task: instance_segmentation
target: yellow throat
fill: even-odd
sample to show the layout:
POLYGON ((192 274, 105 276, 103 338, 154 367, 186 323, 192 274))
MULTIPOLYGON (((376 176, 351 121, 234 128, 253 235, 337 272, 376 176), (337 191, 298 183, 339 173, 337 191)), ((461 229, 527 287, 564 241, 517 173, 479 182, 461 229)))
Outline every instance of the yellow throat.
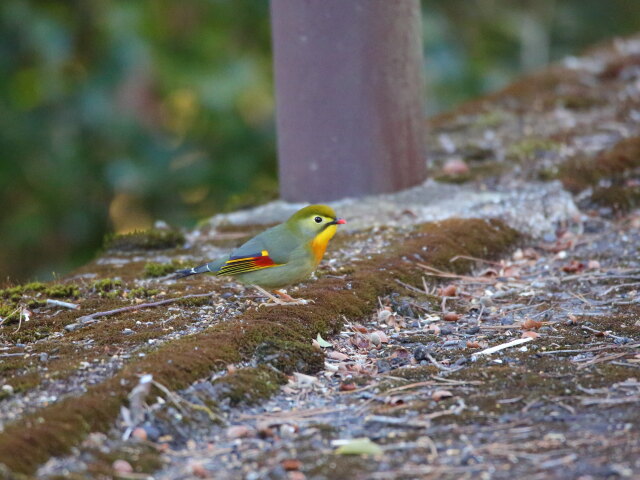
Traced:
POLYGON ((321 260, 325 252, 328 243, 335 234, 337 230, 337 225, 331 225, 327 227, 314 238, 311 243, 311 248, 315 258, 316 266, 321 260))

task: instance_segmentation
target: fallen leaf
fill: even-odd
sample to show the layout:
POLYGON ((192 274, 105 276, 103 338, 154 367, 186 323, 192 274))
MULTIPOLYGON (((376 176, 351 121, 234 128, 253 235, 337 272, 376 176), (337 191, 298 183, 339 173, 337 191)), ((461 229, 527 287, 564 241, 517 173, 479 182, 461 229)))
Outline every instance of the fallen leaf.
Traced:
POLYGON ((456 322, 460 319, 460 315, 454 312, 448 312, 444 314, 443 318, 445 321, 452 322, 456 322))
POLYGON ((349 359, 348 355, 345 354, 340 352, 335 351, 331 351, 327 353, 327 357, 334 360, 343 361, 349 359))
POLYGON ((293 382, 296 387, 302 388, 309 387, 314 384, 318 382, 318 378, 317 377, 304 374, 297 372, 293 372, 293 382))
POLYGON ((382 448, 367 438, 355 438, 336 449, 334 453, 340 455, 378 455, 383 453, 382 448))
POLYGON ((467 341, 466 346, 466 348, 480 348, 480 344, 476 341, 467 341))
POLYGON ((389 357, 389 359, 399 358, 400 359, 408 359, 412 357, 412 353, 407 349, 403 347, 397 347, 389 357))
POLYGON ((524 258, 531 260, 536 260, 541 257, 540 256, 540 255, 535 249, 531 248, 526 248, 523 250, 523 254, 524 258))
POLYGON ((562 267, 562 271, 566 272, 567 273, 575 273, 583 270, 586 268, 585 264, 576 260, 572 260, 569 264, 567 264, 562 267))
POLYGON ((320 333, 318 333, 316 339, 316 340, 320 347, 324 348, 328 348, 332 347, 332 344, 328 342, 321 337, 320 333))
POLYGON ((535 339, 541 336, 537 332, 531 331, 525 331, 521 336, 521 338, 530 338, 535 339))
POLYGON ((478 277, 483 277, 490 278, 497 277, 499 272, 492 268, 486 268, 478 274, 478 277))
POLYGON ((501 276, 505 277, 514 278, 519 278, 521 274, 521 270, 519 267, 511 265, 504 268, 501 276))
POLYGON ((254 435, 254 430, 250 427, 243 425, 234 425, 236 426, 231 426, 227 428, 226 433, 227 437, 231 439, 242 438, 248 437, 254 435))
POLYGON ((522 324, 522 329, 527 330, 536 330, 543 326, 542 322, 531 319, 526 319, 522 324))
POLYGON ((429 324, 427 328, 427 331, 431 332, 435 335, 439 335, 440 333, 440 328, 438 325, 434 324, 429 324))
POLYGON ((301 469, 302 467, 302 463, 300 460, 294 459, 285 459, 280 462, 285 471, 297 471, 301 469))
POLYGON ((127 461, 122 459, 118 459, 113 462, 112 467, 115 472, 121 474, 133 473, 133 468, 131 464, 127 461))
POLYGON ((452 284, 450 284, 440 290, 440 295, 446 297, 455 297, 457 294, 457 286, 452 284))
POLYGON ((453 393, 447 390, 436 390, 432 395, 432 399, 436 401, 440 401, 444 399, 454 397, 453 393))
POLYGON ((384 332, 380 330, 377 330, 373 332, 379 336, 381 343, 389 343, 389 340, 387 336, 384 332))
POLYGON ((353 391, 357 389, 357 387, 355 383, 351 382, 341 383, 339 390, 340 388, 340 391, 353 391))
POLYGON ((133 431, 131 435, 134 438, 138 440, 143 441, 147 440, 148 435, 145 429, 141 427, 136 427, 133 431))
POLYGON ((370 346, 370 342, 368 338, 362 334, 360 333, 355 333, 350 339, 350 343, 354 345, 356 348, 361 349, 368 349, 370 346))
POLYGON ((199 478, 209 478, 209 473, 203 465, 199 463, 193 463, 191 466, 191 471, 193 475, 199 478))
POLYGON ((368 333, 368 329, 361 325, 357 324, 352 326, 352 330, 357 332, 364 333, 368 333))

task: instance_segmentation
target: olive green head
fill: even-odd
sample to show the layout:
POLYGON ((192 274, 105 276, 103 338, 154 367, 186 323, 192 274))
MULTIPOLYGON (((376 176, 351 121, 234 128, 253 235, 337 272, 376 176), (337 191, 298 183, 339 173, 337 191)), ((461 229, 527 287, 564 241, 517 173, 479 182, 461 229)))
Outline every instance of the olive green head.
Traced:
POLYGON ((332 230, 335 230, 335 226, 347 222, 342 219, 338 219, 334 210, 330 207, 326 205, 310 205, 299 210, 290 217, 286 223, 292 228, 310 238, 314 238, 329 227, 333 226, 332 230))

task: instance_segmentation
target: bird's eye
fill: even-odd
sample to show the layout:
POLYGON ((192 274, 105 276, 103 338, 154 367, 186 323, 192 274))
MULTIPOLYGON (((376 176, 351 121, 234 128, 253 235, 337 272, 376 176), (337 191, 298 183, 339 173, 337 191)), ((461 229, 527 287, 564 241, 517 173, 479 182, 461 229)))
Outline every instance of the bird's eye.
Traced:
POLYGON ((317 223, 321 223, 322 221, 322 217, 318 216, 317 215, 314 219, 315 222, 317 223))

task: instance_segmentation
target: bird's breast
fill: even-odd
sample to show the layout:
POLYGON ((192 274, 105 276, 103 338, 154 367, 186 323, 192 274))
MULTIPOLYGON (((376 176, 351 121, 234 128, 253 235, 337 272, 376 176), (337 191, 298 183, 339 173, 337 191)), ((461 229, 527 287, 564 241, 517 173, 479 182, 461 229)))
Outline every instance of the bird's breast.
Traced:
POLYGON ((316 266, 321 261, 323 257, 327 247, 328 243, 335 234, 337 230, 337 225, 330 225, 321 232, 312 240, 311 245, 311 249, 313 253, 315 260, 316 266))

